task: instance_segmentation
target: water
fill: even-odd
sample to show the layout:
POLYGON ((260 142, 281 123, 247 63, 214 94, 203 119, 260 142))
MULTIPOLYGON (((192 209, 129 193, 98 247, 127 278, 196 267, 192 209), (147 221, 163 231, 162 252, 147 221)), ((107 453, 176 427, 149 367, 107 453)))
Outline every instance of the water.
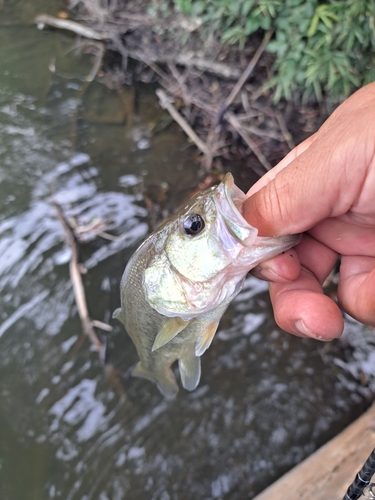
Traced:
MULTIPOLYGON (((365 408, 372 393, 355 379, 358 352, 348 347, 350 364, 345 362, 338 343, 331 348, 314 341, 296 339, 278 330, 273 320, 265 284, 251 277, 224 317, 215 341, 202 360, 202 379, 197 391, 189 393, 181 389, 176 401, 166 401, 152 383, 129 376, 138 356, 121 325, 111 320, 111 313, 119 304, 119 282, 125 265, 132 252, 163 214, 169 213, 196 187, 199 168, 183 134, 174 125, 167 127, 165 114, 158 109, 153 88, 145 86, 125 87, 120 95, 97 82, 89 85, 81 80, 90 68, 90 58, 80 59, 68 51, 73 39, 64 33, 38 31, 32 22, 34 15, 43 11, 54 14, 60 5, 47 1, 5 2, 0 14, 0 283, 2 291, 0 306, 0 497, 4 500, 98 500, 249 499, 342 428, 365 408), (83 337, 69 277, 68 262, 70 254, 50 198, 59 202, 67 216, 82 226, 105 221, 110 234, 125 236, 115 241, 100 239, 91 231, 85 232, 80 254, 88 273, 83 277, 90 312, 95 319, 112 323, 114 330, 107 337, 110 368, 104 368, 98 356, 83 337), (48 68, 52 61, 65 70, 52 74, 48 68)), ((362 338, 367 332, 348 318, 347 328, 362 338)))

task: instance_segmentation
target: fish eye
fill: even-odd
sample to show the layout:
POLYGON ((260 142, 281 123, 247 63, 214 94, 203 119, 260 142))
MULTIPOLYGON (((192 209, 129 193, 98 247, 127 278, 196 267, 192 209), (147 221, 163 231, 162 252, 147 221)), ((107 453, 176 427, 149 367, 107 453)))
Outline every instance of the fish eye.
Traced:
POLYGON ((204 229, 205 225, 204 219, 203 219, 201 215, 197 214, 191 214, 185 218, 183 226, 186 234, 194 236, 200 233, 204 229))

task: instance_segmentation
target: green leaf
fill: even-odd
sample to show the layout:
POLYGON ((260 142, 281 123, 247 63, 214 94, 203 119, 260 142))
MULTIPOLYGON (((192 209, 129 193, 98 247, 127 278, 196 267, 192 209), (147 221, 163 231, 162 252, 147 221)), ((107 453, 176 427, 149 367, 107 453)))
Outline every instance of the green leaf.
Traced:
MULTIPOLYGON (((150 0, 150 10, 158 15, 166 16, 166 9, 183 12, 187 15, 198 16, 202 19, 202 27, 197 30, 204 45, 205 39, 213 30, 224 44, 237 44, 242 48, 256 30, 267 30, 272 26, 275 30, 274 38, 267 46, 267 52, 274 54, 273 77, 267 85, 274 89, 275 100, 295 98, 296 93, 304 99, 320 99, 326 94, 333 98, 343 97, 357 87, 375 79, 374 53, 375 49, 375 1, 365 0, 150 0)), ((258 39, 253 41, 249 43, 258 44, 258 39)), ((168 29, 173 34, 173 25, 168 29)))
POLYGON ((242 16, 247 17, 249 14, 254 5, 255 1, 256 0, 247 0, 242 4, 242 8, 241 10, 242 16))
POLYGON ((319 16, 316 12, 313 17, 309 28, 307 33, 307 37, 310 38, 314 35, 317 29, 319 22, 319 16))

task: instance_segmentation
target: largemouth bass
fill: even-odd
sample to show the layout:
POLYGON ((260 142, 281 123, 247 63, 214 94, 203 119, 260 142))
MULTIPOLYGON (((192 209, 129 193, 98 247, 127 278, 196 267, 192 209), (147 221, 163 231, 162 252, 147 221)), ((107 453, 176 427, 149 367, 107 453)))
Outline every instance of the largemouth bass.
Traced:
POLYGON ((174 397, 179 390, 171 366, 177 359, 183 388, 193 391, 198 385, 201 374, 200 357, 211 344, 221 318, 231 301, 241 290, 247 272, 261 262, 290 248, 300 240, 299 234, 274 238, 257 236, 257 230, 246 222, 241 213, 241 208, 246 196, 234 183, 232 175, 228 173, 220 184, 196 195, 179 211, 167 220, 143 242, 128 262, 121 281, 121 307, 114 312, 114 316, 122 321, 127 332, 135 344, 140 360, 132 374, 155 382, 162 393, 167 397, 174 397))

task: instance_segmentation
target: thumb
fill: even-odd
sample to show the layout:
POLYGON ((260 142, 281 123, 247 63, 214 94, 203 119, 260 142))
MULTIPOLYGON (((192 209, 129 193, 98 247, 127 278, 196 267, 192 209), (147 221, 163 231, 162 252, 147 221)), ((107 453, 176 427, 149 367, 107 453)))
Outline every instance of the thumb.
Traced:
POLYGON ((310 147, 296 158, 288 165, 277 172, 276 176, 270 176, 270 180, 264 185, 266 179, 262 179, 263 187, 250 196, 243 204, 243 216, 250 224, 258 229, 260 236, 274 236, 299 233, 308 230, 322 220, 333 215, 333 209, 337 205, 339 193, 337 177, 330 164, 325 161, 324 154, 319 148, 314 147, 314 143, 319 142, 318 138, 310 147))
POLYGON ((375 154, 375 126, 373 118, 375 103, 375 84, 371 84, 358 91, 340 106, 323 125, 310 141, 306 141, 294 150, 277 166, 256 183, 250 191, 250 196, 243 204, 243 215, 250 224, 257 228, 260 236, 275 236, 302 232, 311 228, 321 221, 329 217, 335 217, 347 213, 360 195, 361 189, 366 178, 366 172, 375 154))

